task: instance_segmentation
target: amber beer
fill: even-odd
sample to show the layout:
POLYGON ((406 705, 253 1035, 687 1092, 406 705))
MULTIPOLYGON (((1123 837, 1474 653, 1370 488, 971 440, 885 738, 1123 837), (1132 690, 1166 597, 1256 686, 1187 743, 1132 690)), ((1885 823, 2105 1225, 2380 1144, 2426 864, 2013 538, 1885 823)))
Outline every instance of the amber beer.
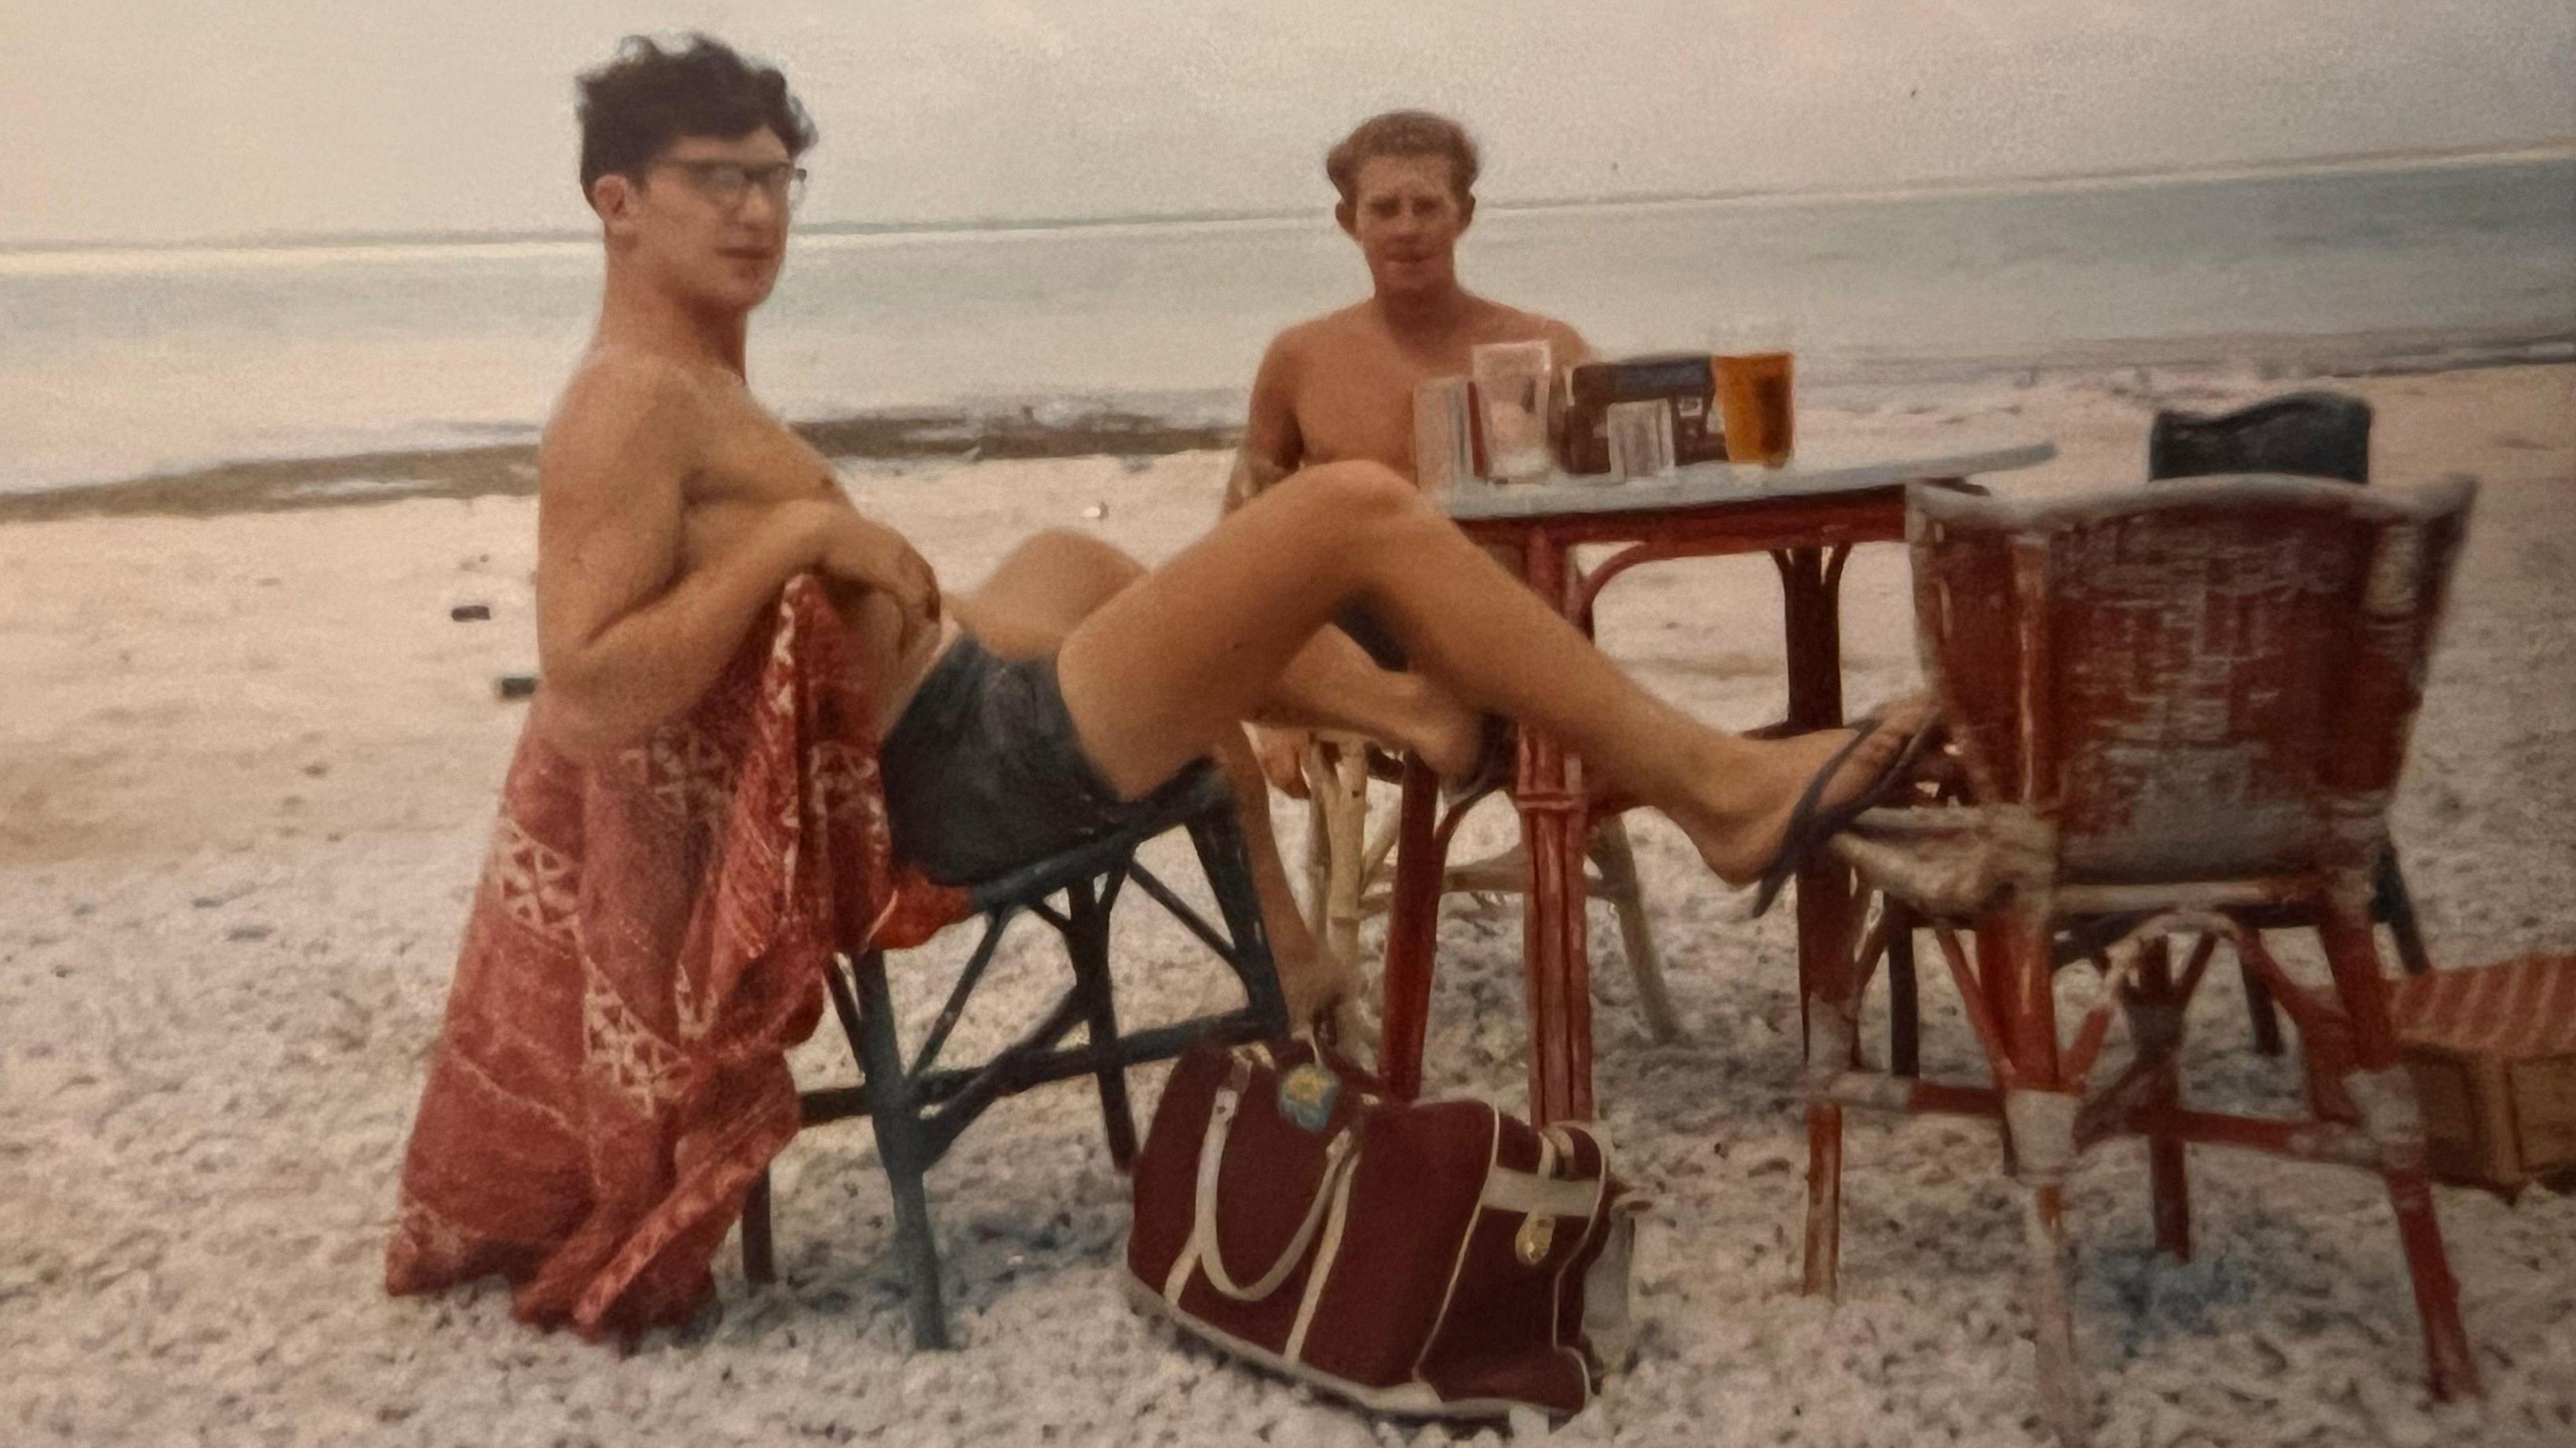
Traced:
POLYGON ((1794 446, 1793 361, 1788 351, 1716 355, 1716 392, 1728 460, 1778 468, 1788 461, 1794 446))

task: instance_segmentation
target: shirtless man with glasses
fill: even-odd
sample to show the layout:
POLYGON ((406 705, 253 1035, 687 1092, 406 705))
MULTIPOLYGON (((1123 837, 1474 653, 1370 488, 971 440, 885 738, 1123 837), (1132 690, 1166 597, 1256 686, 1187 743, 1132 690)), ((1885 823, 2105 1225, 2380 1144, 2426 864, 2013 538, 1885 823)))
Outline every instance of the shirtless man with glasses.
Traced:
POLYGON ((751 396, 744 374, 748 317, 771 291, 785 257, 796 160, 816 138, 781 75, 702 37, 674 52, 637 39, 584 80, 582 186, 601 223, 607 272, 597 333, 548 426, 540 453, 538 726, 572 758, 600 759, 695 705, 790 578, 811 571, 826 579, 876 683, 895 850, 931 878, 966 884, 1051 854, 1120 823, 1120 812, 1196 759, 1217 754, 1243 795, 1263 906, 1292 1010, 1311 1017, 1353 984, 1304 931, 1267 830, 1263 788, 1240 725, 1255 714, 1391 736, 1446 771, 1468 768, 1477 753, 1476 709, 1523 719, 1564 739, 1616 788, 1674 818, 1716 874, 1735 882, 1774 878, 1815 835, 1806 818, 1860 796, 1893 771, 1922 708, 1887 729, 1754 742, 1707 727, 1643 692, 1380 462, 1354 459, 1308 467, 1232 512, 1204 538, 1152 571, 1083 534, 1045 533, 1022 546, 977 590, 950 600, 929 564, 894 530, 855 511, 824 459, 751 396), (1366 719, 1324 687, 1318 632, 1350 604, 1364 605, 1454 703, 1366 719), (978 770, 1013 768, 1017 787, 997 807, 978 770))

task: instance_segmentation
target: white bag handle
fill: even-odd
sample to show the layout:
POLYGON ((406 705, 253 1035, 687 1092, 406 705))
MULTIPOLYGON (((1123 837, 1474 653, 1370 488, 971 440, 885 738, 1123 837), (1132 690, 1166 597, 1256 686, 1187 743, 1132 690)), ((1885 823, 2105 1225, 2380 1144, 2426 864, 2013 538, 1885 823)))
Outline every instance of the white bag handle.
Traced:
POLYGON ((1303 1259, 1321 1223, 1340 1177, 1355 1163, 1355 1133, 1346 1127, 1330 1142, 1315 1194, 1299 1227, 1272 1266, 1248 1287, 1237 1284, 1221 1258, 1216 1223, 1218 1180, 1225 1147, 1240 1101, 1243 1072, 1217 1091, 1199 1162, 1196 1191, 1196 1210, 1192 1241, 1184 1251, 1198 1259, 1211 1286, 1222 1295, 1239 1302, 1261 1301, 1277 1290, 1303 1259))

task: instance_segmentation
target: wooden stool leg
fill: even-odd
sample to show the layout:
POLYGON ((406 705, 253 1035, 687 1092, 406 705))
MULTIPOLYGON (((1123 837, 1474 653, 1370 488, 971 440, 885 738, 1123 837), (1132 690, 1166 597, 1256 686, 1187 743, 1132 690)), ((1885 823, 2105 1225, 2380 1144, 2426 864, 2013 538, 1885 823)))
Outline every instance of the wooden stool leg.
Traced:
POLYGON ((2431 1194, 2420 1111, 2412 1080, 2401 1062, 2368 913, 2357 910, 2347 917, 2331 914, 2319 929, 2351 1033, 2353 1067, 2346 1086, 2378 1148, 2423 1331, 2430 1389, 2437 1400, 2480 1393, 2479 1375, 2470 1349, 2431 1194))
POLYGON ((931 1163, 901 1056, 882 952, 870 951, 855 963, 868 1091, 881 1165, 887 1177, 896 1220, 897 1250, 907 1281, 907 1308, 916 1349, 945 1350, 953 1347, 945 1320, 936 1243, 928 1211, 924 1176, 931 1163))
POLYGON ((741 1242, 744 1276, 753 1286, 768 1286, 775 1281, 771 1207, 772 1183, 769 1170, 765 1167, 752 1184, 746 1196, 741 1221, 741 1242))
POLYGON ((1668 991, 1646 913, 1631 840, 1620 817, 1613 817, 1601 822, 1593 833, 1588 852, 1602 879, 1605 895, 1612 901, 1625 955, 1636 987, 1640 1006, 1652 1037, 1661 1044, 1681 1040, 1684 1032, 1668 991))
POLYGON ((1328 905, 1334 875, 1327 796, 1317 785, 1319 771, 1315 768, 1315 753, 1310 749, 1306 768, 1308 827, 1306 847, 1306 922, 1310 933, 1320 940, 1326 936, 1328 905))
POLYGON ((1397 1099, 1412 1099, 1420 1089, 1439 905, 1445 861, 1436 857, 1437 778, 1426 765, 1409 757, 1403 779, 1395 878, 1390 906, 1385 967, 1382 982, 1380 1074, 1397 1099))
POLYGON ((1369 779, 1364 745, 1331 746, 1330 766, 1320 784, 1310 784, 1310 790, 1330 789, 1330 799, 1322 811, 1328 836, 1330 869, 1322 914, 1324 928, 1317 934, 1338 959, 1356 963, 1363 898, 1367 884, 1365 858, 1369 779))
POLYGON ((2067 1281, 2064 1230, 2064 1185, 2052 1180, 2031 1187, 2026 1202, 2025 1230, 2029 1276, 2029 1306, 2034 1320, 2037 1380, 2043 1415, 2063 1448, 2083 1448, 2090 1438, 2090 1405, 2075 1347, 2067 1281))

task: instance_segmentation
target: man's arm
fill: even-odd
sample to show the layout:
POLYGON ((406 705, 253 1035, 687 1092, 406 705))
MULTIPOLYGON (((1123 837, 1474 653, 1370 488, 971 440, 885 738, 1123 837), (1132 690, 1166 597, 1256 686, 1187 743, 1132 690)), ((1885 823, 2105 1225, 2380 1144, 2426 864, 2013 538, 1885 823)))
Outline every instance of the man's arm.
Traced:
POLYGON ((1256 373, 1245 434, 1226 491, 1222 511, 1230 512, 1296 470, 1302 462, 1303 446, 1295 416, 1295 356, 1286 334, 1271 343, 1256 373))
POLYGON ((609 363, 577 379, 541 449, 537 605, 547 727, 560 747, 578 758, 593 757, 633 742, 694 704, 720 675, 755 619, 794 574, 818 566, 832 506, 815 500, 772 508, 725 554, 686 574, 681 573, 685 486, 696 464, 698 405, 686 383, 650 365, 609 363))

